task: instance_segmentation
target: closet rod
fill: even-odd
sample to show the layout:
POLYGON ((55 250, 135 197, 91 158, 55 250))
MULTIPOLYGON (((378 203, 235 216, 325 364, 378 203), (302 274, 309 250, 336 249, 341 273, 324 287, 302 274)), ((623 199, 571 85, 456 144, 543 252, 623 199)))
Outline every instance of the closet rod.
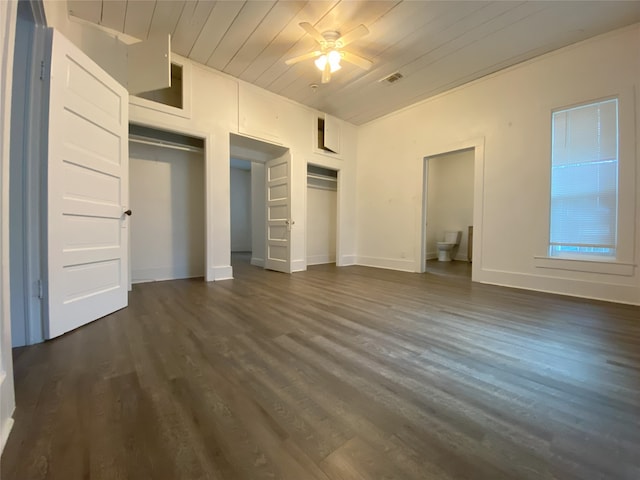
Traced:
POLYGON ((146 138, 130 135, 128 141, 136 143, 149 145, 170 148, 185 151, 197 153, 203 153, 205 149, 198 147, 178 144, 176 143, 146 138))
POLYGON ((324 190, 328 191, 337 192, 337 188, 334 186, 324 186, 313 184, 308 183, 307 186, 308 188, 320 190, 324 190))
POLYGON ((310 178, 324 181, 337 182, 337 178, 332 177, 313 174, 308 173, 306 178, 310 178))

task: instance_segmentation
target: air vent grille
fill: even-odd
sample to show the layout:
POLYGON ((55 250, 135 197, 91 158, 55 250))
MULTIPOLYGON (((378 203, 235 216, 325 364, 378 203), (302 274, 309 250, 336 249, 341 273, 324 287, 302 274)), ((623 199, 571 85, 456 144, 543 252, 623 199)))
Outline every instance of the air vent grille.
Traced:
POLYGON ((391 84, 403 78, 403 75, 399 72, 395 72, 379 80, 379 82, 386 82, 391 84))

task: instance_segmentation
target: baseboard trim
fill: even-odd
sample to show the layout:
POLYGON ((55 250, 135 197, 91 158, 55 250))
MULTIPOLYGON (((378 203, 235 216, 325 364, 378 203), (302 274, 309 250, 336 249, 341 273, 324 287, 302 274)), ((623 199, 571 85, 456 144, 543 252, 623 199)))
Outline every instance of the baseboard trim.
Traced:
POLYGON ((250 262, 251 264, 252 265, 264 268, 265 260, 262 258, 252 257, 250 262))
POLYGON ((9 397, 13 397, 14 393, 11 389, 13 388, 11 382, 5 383, 7 379, 7 372, 3 369, 0 373, 0 417, 6 416, 6 418, 0 418, 2 424, 0 427, 0 454, 2 453, 14 423, 12 416, 15 405, 9 397))
POLYGON ((528 274, 483 268, 474 280, 481 283, 507 287, 594 300, 634 305, 640 305, 640 289, 633 285, 627 285, 577 279, 564 278, 551 276, 528 274), (610 293, 602 295, 605 291, 610 293))
POLYGON ((14 424, 14 419, 10 416, 3 424, 0 433, 0 455, 1 455, 7 442, 12 429, 14 424))
POLYGON ((357 265, 357 257, 354 255, 344 255, 337 259, 336 262, 337 266, 346 266, 357 265))
POLYGON ((196 278, 201 278, 205 275, 199 274, 200 275, 180 276, 168 278, 148 279, 132 279, 131 283, 132 285, 139 284, 158 282, 174 280, 178 280, 196 278))
POLYGON ((226 266, 215 266, 208 269, 207 281, 215 281, 228 280, 233 279, 233 271, 232 266, 228 265, 226 266))
POLYGON ((190 278, 204 277, 204 269, 194 269, 187 267, 181 268, 153 268, 132 270, 131 275, 133 284, 140 283, 190 278))
POLYGON ((312 256, 308 256, 306 262, 308 267, 310 265, 315 265, 331 263, 335 263, 336 259, 335 255, 316 255, 312 256))
POLYGON ((413 260, 372 257, 365 257, 357 256, 357 265, 379 268, 402 271, 409 272, 415 272, 415 263, 413 260))
POLYGON ((296 272, 305 271, 307 266, 307 264, 306 259, 300 259, 296 260, 292 260, 291 263, 291 271, 292 273, 296 272))

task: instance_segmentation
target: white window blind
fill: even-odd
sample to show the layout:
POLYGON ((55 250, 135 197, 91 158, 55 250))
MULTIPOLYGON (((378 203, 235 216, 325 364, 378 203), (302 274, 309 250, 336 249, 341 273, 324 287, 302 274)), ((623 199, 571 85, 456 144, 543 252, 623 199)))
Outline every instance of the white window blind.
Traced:
POLYGON ((616 256, 618 185, 618 99, 612 99, 553 112, 552 121, 552 166, 551 185, 550 256, 591 255, 616 256))

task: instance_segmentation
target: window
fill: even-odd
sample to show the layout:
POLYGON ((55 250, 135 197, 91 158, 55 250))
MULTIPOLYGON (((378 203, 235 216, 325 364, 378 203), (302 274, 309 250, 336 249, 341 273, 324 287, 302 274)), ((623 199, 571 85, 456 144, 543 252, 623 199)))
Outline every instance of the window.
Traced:
POLYGON ((557 257, 577 257, 582 258, 586 256, 615 257, 617 241, 618 193, 618 99, 610 99, 556 111, 552 114, 552 147, 551 200, 549 255, 557 257))

